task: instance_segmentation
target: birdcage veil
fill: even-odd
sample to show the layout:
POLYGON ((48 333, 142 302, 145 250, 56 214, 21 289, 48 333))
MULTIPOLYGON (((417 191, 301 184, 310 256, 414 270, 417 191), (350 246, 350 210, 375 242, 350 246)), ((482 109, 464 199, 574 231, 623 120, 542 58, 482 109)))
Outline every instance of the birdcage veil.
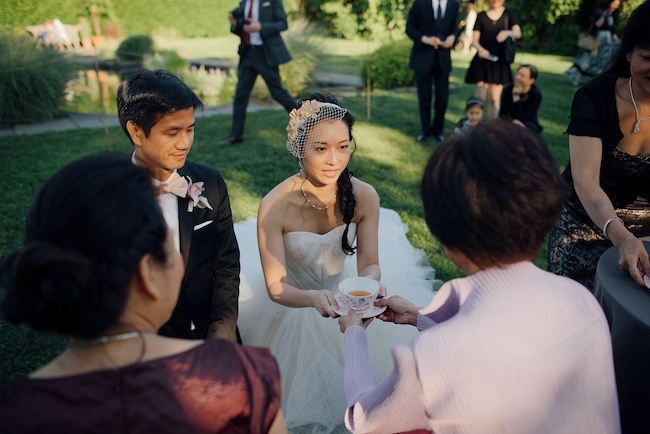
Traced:
POLYGON ((347 112, 347 110, 335 104, 317 101, 318 100, 303 101, 299 108, 293 109, 290 113, 290 120, 286 130, 288 134, 286 145, 289 151, 297 158, 302 159, 306 157, 314 148, 316 144, 321 143, 329 124, 334 121, 342 120, 347 112))

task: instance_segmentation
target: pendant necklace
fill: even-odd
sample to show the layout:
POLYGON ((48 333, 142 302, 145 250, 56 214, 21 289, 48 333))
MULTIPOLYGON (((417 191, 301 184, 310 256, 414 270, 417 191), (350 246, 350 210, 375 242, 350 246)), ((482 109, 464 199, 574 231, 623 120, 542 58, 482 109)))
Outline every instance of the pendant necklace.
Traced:
POLYGON ((132 332, 124 333, 115 335, 101 336, 96 338, 85 340, 76 340, 70 341, 69 346, 74 347, 82 347, 94 345, 99 344, 104 344, 108 342, 116 341, 120 341, 127 340, 142 336, 142 332, 138 331, 134 331, 132 332))
POLYGON ((319 207, 313 204, 303 189, 302 180, 300 174, 298 176, 298 181, 300 190, 305 199, 310 206, 315 209, 319 211, 326 210, 336 201, 338 189, 335 191, 333 199, 331 200, 329 204, 323 207, 319 207))
POLYGON ((629 88, 631 99, 632 102, 634 107, 635 113, 635 122, 634 127, 632 133, 635 133, 639 132, 640 122, 650 119, 650 116, 645 117, 643 118, 639 118, 639 114, 636 102, 634 96, 632 86, 632 77, 630 77, 629 82, 629 88))

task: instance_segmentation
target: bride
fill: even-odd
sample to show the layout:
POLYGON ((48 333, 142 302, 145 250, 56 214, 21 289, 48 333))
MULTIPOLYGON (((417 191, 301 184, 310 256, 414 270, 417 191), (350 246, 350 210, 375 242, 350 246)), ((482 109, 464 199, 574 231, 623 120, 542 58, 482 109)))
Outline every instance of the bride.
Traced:
MULTIPOLYGON (((434 274, 423 251, 412 248, 405 236, 405 226, 394 211, 380 208, 378 194, 372 186, 354 177, 347 167, 351 157, 353 117, 331 94, 312 94, 300 102, 300 106, 290 113, 287 148, 300 162, 300 171, 274 187, 261 201, 257 222, 253 219, 234 224, 241 252, 241 274, 239 328, 244 344, 269 347, 279 363, 282 380, 282 405, 290 433, 317 433, 346 432, 343 421, 346 405, 343 393, 344 348, 337 322, 331 318, 338 317, 344 307, 337 302, 338 282, 354 274, 380 281, 380 293, 414 298, 422 306, 427 305, 433 296, 434 274), (394 272, 382 279, 379 261, 394 272)), ((370 352, 384 355, 393 343, 403 342, 414 333, 410 329, 381 323, 369 336, 370 352)), ((373 371, 380 379, 392 370, 392 359, 374 359, 373 371)))

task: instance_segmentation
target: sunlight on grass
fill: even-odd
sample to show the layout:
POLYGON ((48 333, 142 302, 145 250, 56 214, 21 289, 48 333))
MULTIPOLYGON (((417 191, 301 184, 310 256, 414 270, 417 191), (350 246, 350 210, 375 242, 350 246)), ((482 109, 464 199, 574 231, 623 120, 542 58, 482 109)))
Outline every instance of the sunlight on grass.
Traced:
MULTIPOLYGON (((357 148, 351 166, 357 177, 373 185, 379 193, 382 206, 396 210, 408 228, 407 237, 415 247, 424 249, 438 279, 447 280, 463 275, 446 257, 439 242, 432 237, 425 223, 419 192, 421 174, 428 157, 439 143, 432 140, 420 143, 414 140, 420 129, 415 88, 376 90, 371 93, 370 119, 365 92, 339 95, 343 104, 357 119, 353 132, 357 148)), ((240 146, 220 147, 215 144, 229 134, 232 120, 230 114, 198 118, 190 159, 219 169, 227 183, 235 221, 256 216, 260 199, 275 185, 298 171, 298 164, 285 147, 287 113, 282 109, 253 112, 247 114, 245 142, 240 146)), ((0 259, 19 247, 31 199, 43 182, 64 165, 85 155, 103 151, 131 152, 132 147, 119 126, 106 129, 89 129, 47 133, 31 136, 0 136, 0 159, 12 163, 5 165, 5 177, 12 180, 11 188, 3 189, 0 195, 3 211, 0 215, 0 259)), ((571 58, 518 52, 514 68, 521 63, 534 63, 540 70, 538 84, 543 94, 540 121, 544 127, 543 137, 563 168, 568 161, 568 139, 563 133, 567 126, 571 100, 576 89, 570 85, 563 73, 571 64, 571 58)), ((34 334, 23 327, 12 327, 0 320, 0 353, 13 355, 0 363, 0 381, 26 375, 61 349, 61 338, 34 334)), ((217 38, 199 38, 190 40, 156 39, 159 49, 177 49, 182 56, 190 58, 208 57, 237 60, 238 37, 231 35, 217 38)), ((357 74, 363 56, 376 46, 363 41, 343 41, 323 37, 324 56, 319 71, 357 74)), ((450 80, 450 100, 445 122, 445 132, 449 132, 464 113, 464 102, 474 91, 473 86, 464 83, 465 72, 472 56, 453 52, 453 68, 450 80)), ((541 268, 546 268, 546 250, 545 245, 536 262, 541 268)))

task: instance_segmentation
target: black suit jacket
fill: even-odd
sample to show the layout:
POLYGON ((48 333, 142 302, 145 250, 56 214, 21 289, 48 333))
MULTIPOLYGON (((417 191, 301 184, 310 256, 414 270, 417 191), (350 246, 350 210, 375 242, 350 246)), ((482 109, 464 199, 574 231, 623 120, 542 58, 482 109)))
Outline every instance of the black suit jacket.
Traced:
POLYGON ((443 18, 440 23, 435 21, 432 0, 415 0, 409 12, 406 28, 406 33, 414 42, 411 52, 409 66, 413 70, 422 72, 431 71, 434 67, 438 67, 444 72, 449 73, 451 69, 451 49, 442 48, 436 49, 432 46, 421 42, 422 36, 438 36, 443 42, 449 35, 458 36, 458 17, 459 5, 456 0, 448 0, 443 18))
MULTIPOLYGON (((277 66, 289 62, 292 58, 280 34, 280 33, 288 28, 287 17, 281 0, 254 0, 259 3, 259 21, 262 27, 260 32, 263 43, 263 49, 267 63, 272 66, 277 66)), ((246 0, 242 0, 239 6, 230 12, 237 18, 237 24, 231 28, 231 32, 237 34, 242 39, 238 51, 240 56, 245 52, 244 35, 243 26, 245 22, 246 13, 245 8, 246 4, 246 0)))
POLYGON ((209 336, 224 337, 235 341, 238 309, 240 262, 240 253, 233 226, 232 215, 226 184, 218 171, 209 167, 188 161, 178 172, 180 176, 191 178, 192 182, 204 182, 204 195, 214 210, 194 208, 191 212, 187 212, 189 199, 178 198, 180 245, 181 251, 186 267, 178 302, 169 321, 160 329, 161 335, 193 339, 204 339, 209 336))
POLYGON ((519 101, 513 102, 513 84, 504 87, 502 92, 500 110, 499 114, 500 118, 510 120, 516 119, 522 122, 528 128, 539 134, 543 129, 538 120, 538 110, 542 101, 542 96, 541 92, 537 86, 533 84, 528 93, 520 97, 519 101))

